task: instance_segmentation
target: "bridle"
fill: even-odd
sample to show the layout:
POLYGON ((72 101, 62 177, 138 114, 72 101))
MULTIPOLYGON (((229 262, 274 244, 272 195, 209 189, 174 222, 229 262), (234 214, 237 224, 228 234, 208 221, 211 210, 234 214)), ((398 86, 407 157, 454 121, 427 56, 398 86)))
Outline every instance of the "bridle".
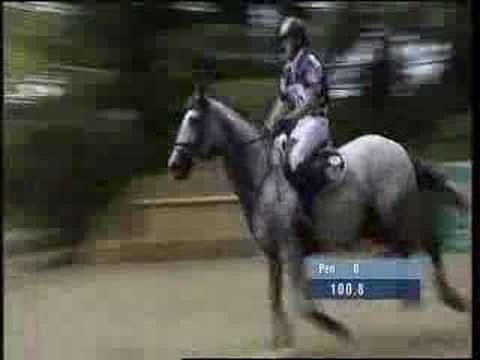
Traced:
MULTIPOLYGON (((247 147, 260 141, 265 139, 269 139, 273 136, 270 131, 267 127, 263 126, 261 130, 261 134, 258 136, 245 142, 239 144, 240 147, 247 147)), ((268 153, 268 148, 267 151, 267 169, 260 182, 255 188, 254 192, 255 194, 255 200, 257 199, 260 191, 263 185, 273 169, 271 161, 271 157, 268 153)), ((196 149, 198 145, 197 143, 185 142, 175 142, 174 146, 178 148, 185 153, 187 153, 193 159, 193 154, 196 149)), ((199 135, 199 140, 201 137, 199 135)), ((268 147, 268 145, 265 146, 268 147)))
POLYGON ((194 151, 197 145, 193 143, 185 142, 175 142, 174 145, 174 147, 178 147, 187 151, 191 153, 194 151))

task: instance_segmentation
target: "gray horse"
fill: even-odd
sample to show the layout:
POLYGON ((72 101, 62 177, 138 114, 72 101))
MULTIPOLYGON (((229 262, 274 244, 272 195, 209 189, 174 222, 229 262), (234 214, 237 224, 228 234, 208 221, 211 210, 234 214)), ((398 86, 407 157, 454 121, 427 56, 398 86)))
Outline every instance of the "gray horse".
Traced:
POLYGON ((306 319, 344 339, 352 339, 346 327, 335 319, 315 308, 303 263, 305 256, 320 249, 327 242, 335 248, 354 250, 362 233, 362 226, 372 208, 384 229, 385 240, 394 251, 406 257, 413 251, 420 249, 428 252, 433 262, 438 293, 445 304, 458 311, 467 311, 467 304, 447 282, 441 256, 441 246, 430 238, 421 238, 411 225, 412 210, 418 209, 419 190, 427 189, 452 196, 458 205, 469 206, 451 182, 418 161, 412 161, 404 148, 397 143, 382 136, 372 135, 362 136, 337 149, 345 159, 347 166, 343 180, 320 191, 316 197, 314 206, 315 224, 315 237, 313 251, 311 240, 302 239, 295 230, 295 219, 298 212, 299 203, 296 193, 285 178, 281 169, 281 155, 274 146, 271 138, 247 122, 236 112, 214 97, 204 95, 204 87, 197 87, 193 95, 188 100, 185 111, 168 164, 169 169, 176 179, 187 179, 192 170, 194 157, 206 159, 222 155, 226 172, 240 203, 252 235, 267 257, 269 266, 269 288, 271 304, 274 348, 292 345, 292 339, 282 301, 282 266, 286 263, 297 311, 306 319))

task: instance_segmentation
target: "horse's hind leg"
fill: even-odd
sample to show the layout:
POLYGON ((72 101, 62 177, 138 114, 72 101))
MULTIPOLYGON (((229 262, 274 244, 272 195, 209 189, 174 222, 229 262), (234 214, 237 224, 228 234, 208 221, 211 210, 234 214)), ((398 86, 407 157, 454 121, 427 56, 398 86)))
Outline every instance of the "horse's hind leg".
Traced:
POLYGON ((450 286, 447 280, 445 269, 442 256, 442 244, 441 240, 433 231, 433 224, 431 215, 435 209, 435 203, 431 198, 435 194, 422 194, 422 200, 419 207, 423 214, 430 214, 430 216, 421 216, 422 222, 417 224, 419 231, 417 233, 422 240, 424 250, 430 255, 434 270, 434 283, 436 287, 438 295, 445 305, 457 311, 464 312, 469 311, 469 305, 454 288, 450 286))
POLYGON ((440 242, 436 240, 434 236, 429 236, 429 242, 427 250, 431 257, 434 268, 434 282, 440 299, 449 307, 457 311, 462 312, 470 311, 470 306, 466 301, 456 290, 456 289, 450 286, 447 280, 442 255, 442 251, 440 242))
MULTIPOLYGON (((415 204, 410 197, 403 197, 396 202, 392 201, 389 203, 378 203, 377 209, 382 229, 382 234, 389 247, 389 251, 383 257, 396 257, 409 258, 411 254, 418 246, 417 242, 418 234, 414 232, 417 228, 414 224, 415 217, 414 214, 415 204)), ((416 300, 406 299, 401 301, 405 307, 420 306, 420 299, 416 300)))
MULTIPOLYGON (((382 257, 400 257, 405 259, 409 258, 411 254, 411 250, 408 245, 408 241, 404 238, 406 235, 406 228, 400 225, 398 221, 394 223, 384 223, 383 228, 383 233, 391 247, 391 250, 382 257)), ((421 303, 421 299, 403 299, 402 302, 403 306, 409 308, 414 307, 418 307, 421 303)))

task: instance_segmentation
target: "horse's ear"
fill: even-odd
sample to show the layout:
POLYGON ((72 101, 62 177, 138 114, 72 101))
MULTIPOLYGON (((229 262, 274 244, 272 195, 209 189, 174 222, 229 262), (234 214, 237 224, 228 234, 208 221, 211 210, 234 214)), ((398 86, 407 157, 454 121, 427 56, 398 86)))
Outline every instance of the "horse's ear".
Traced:
POLYGON ((204 84, 200 83, 201 84, 195 84, 194 89, 194 99, 196 103, 199 107, 203 109, 207 107, 209 105, 208 104, 205 93, 206 86, 204 84))
POLYGON ((194 94, 197 99, 204 99, 205 97, 205 85, 203 84, 195 84, 194 87, 194 94))

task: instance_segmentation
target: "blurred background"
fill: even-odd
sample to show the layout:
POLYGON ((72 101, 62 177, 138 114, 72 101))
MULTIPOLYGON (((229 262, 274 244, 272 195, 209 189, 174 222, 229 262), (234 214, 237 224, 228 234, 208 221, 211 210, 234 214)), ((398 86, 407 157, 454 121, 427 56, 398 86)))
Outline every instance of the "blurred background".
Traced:
MULTIPOLYGON (((331 120, 336 146, 365 133, 381 133, 405 145, 413 153, 435 162, 455 161, 467 164, 471 156, 470 77, 470 13, 468 5, 455 2, 304 2, 282 1, 270 3, 218 1, 200 2, 147 0, 143 2, 121 1, 117 3, 3 2, 4 80, 4 221, 3 228, 7 255, 31 251, 60 251, 65 262, 73 261, 71 248, 82 248, 91 238, 95 243, 146 237, 148 232, 158 239, 168 230, 157 223, 155 231, 146 230, 146 212, 151 211, 158 215, 161 210, 132 205, 136 200, 195 195, 229 194, 230 190, 218 161, 203 165, 186 184, 175 184, 165 176, 169 148, 182 115, 182 104, 192 91, 192 72, 201 64, 210 64, 216 79, 209 91, 227 98, 253 122, 260 123, 277 91, 280 64, 274 38, 275 32, 284 15, 297 15, 307 22, 314 50, 323 56, 328 66, 332 102, 331 120)), ((226 237, 239 237, 236 229, 226 237)))

